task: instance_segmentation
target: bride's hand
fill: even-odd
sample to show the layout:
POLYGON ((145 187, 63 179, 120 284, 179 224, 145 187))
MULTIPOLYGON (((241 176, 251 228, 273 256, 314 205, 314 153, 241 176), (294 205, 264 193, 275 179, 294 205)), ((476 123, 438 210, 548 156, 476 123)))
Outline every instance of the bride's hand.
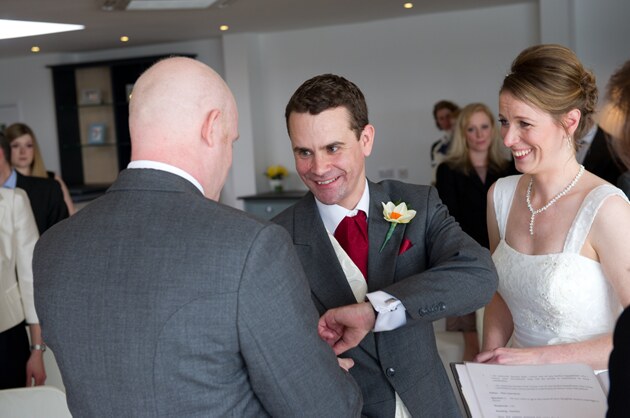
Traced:
POLYGON ((473 360, 475 362, 493 364, 539 364, 543 363, 541 350, 538 348, 512 348, 501 347, 479 353, 473 360))

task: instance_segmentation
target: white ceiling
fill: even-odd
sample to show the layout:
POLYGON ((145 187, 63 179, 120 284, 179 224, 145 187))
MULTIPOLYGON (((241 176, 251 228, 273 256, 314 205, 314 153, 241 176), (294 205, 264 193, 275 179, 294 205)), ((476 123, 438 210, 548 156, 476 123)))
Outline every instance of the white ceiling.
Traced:
POLYGON ((227 0, 227 7, 219 8, 220 1, 205 10, 167 11, 102 11, 100 5, 104 0, 0 0, 0 18, 78 24, 86 25, 86 30, 58 34, 20 38, 0 41, 0 58, 29 55, 31 46, 38 45, 43 53, 69 53, 210 38, 221 36, 220 25, 227 24, 230 28, 228 33, 267 32, 359 22, 419 14, 423 14, 535 1, 531 0, 415 0, 413 9, 403 9, 404 0, 227 0), (129 36, 131 41, 122 45, 118 39, 123 35, 129 36))

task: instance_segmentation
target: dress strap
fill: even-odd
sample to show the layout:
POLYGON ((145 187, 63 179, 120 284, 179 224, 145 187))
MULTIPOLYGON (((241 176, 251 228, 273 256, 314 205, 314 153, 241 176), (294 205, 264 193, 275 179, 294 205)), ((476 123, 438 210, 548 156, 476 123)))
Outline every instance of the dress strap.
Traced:
POLYGON ((513 200, 516 188, 522 175, 511 175, 513 176, 504 177, 497 180, 494 187, 493 198, 495 214, 498 223, 500 239, 504 239, 505 237, 507 221, 513 200))
POLYGON ((582 203, 567 235, 564 252, 579 254, 590 231, 593 222, 599 209, 606 199, 611 196, 619 196, 628 201, 626 195, 619 189, 609 184, 605 184, 597 187, 590 191, 585 198, 582 203))

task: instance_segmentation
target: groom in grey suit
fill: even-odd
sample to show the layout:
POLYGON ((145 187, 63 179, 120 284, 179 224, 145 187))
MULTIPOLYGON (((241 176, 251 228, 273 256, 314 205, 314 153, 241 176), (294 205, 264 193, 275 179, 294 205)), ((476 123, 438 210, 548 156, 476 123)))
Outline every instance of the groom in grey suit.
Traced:
MULTIPOLYGON (((374 139, 374 127, 370 125, 364 96, 356 85, 342 77, 328 74, 312 78, 301 85, 287 104, 285 115, 297 172, 310 191, 303 199, 273 219, 289 231, 311 286, 311 295, 322 317, 319 323, 320 335, 339 353, 354 360, 355 365, 350 371, 361 387, 364 399, 363 415, 377 417, 457 417, 459 411, 445 371, 438 355, 432 324, 435 320, 474 311, 487 303, 496 289, 497 277, 489 252, 464 233, 441 202, 435 188, 405 184, 397 181, 369 182, 365 175, 365 159, 371 152, 374 139), (345 245, 336 239, 339 226, 358 214, 367 216, 367 235, 366 249, 367 263, 351 256, 358 244, 345 245), (383 204, 403 202, 416 213, 408 223, 393 223, 385 220, 383 204)), ((394 220, 406 220, 413 214, 400 209, 388 218, 394 220)))
POLYGON ((157 62, 136 81, 131 101, 129 119, 132 142, 132 160, 107 193, 70 218, 50 229, 37 244, 34 259, 36 304, 47 343, 54 349, 66 388, 69 408, 75 417, 193 417, 308 416, 312 417, 357 416, 361 409, 361 394, 355 382, 338 364, 332 349, 317 335, 318 314, 309 296, 308 284, 287 233, 280 227, 254 218, 217 202, 232 161, 232 146, 237 137, 237 108, 231 92, 222 79, 206 65, 188 58, 176 57, 157 62))

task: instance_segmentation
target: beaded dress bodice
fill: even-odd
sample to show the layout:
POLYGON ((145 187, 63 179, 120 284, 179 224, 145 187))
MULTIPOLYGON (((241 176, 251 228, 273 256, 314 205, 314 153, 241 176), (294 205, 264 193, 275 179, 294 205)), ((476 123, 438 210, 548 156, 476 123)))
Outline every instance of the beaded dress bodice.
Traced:
POLYGON ((579 254, 599 208, 606 198, 613 195, 626 196, 618 189, 610 185, 602 185, 591 191, 584 200, 568 233, 562 253, 539 255, 523 254, 510 247, 505 240, 506 224, 519 176, 511 176, 497 181, 493 195, 500 236, 500 242, 492 256, 499 275, 499 292, 508 306, 513 317, 514 327, 513 345, 519 347, 549 345, 586 340, 599 335, 612 332, 615 322, 621 311, 621 306, 599 263, 579 254))

